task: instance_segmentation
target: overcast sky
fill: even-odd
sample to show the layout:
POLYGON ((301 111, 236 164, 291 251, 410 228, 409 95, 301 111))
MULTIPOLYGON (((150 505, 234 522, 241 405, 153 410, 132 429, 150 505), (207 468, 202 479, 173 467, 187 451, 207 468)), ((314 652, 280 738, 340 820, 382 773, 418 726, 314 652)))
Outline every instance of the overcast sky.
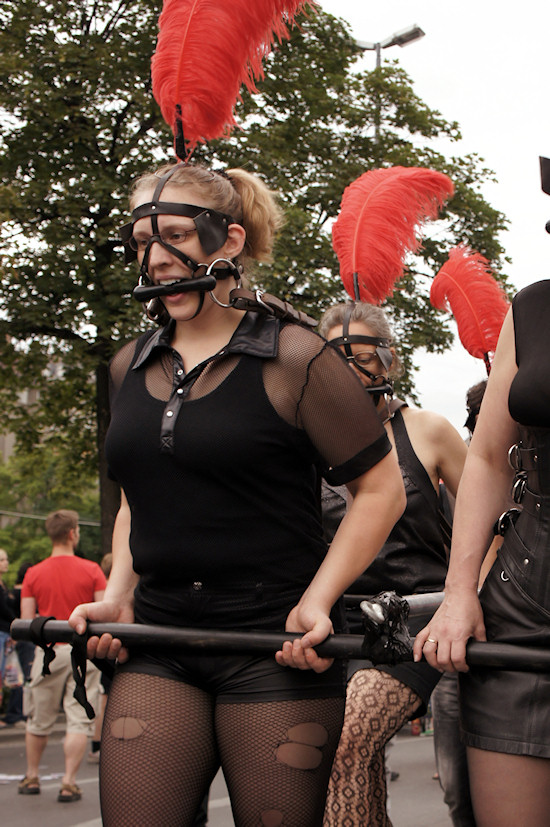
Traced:
MULTIPOLYGON (((548 103, 550 80, 550 2, 543 0, 510 4, 488 0, 463 0, 458 4, 435 0, 319 0, 322 9, 349 22, 354 36, 361 41, 378 42, 415 23, 425 31, 425 37, 402 48, 395 46, 382 51, 382 59, 397 59, 410 77, 416 92, 429 107, 440 111, 447 120, 459 122, 463 141, 438 148, 456 155, 475 152, 483 158, 486 166, 496 173, 498 183, 485 186, 482 192, 490 204, 505 214, 511 224, 500 240, 512 262, 505 270, 516 289, 550 275, 550 235, 545 232, 545 223, 550 217, 550 197, 542 193, 540 185, 539 155, 550 157, 550 107, 548 103)), ((459 343, 450 354, 422 356, 416 384, 422 406, 443 413, 465 437, 465 392, 470 385, 486 377, 484 363, 470 356, 459 343)), ((375 52, 366 52, 363 62, 367 69, 375 66, 375 52)))

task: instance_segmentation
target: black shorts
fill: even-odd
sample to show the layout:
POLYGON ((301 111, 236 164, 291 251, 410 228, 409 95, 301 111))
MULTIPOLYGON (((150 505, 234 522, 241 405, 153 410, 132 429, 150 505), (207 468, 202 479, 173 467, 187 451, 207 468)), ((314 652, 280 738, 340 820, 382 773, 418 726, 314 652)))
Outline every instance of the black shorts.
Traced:
MULTIPOLYGON (((279 666, 272 655, 264 656, 241 654, 212 654, 166 651, 161 652, 130 652, 130 661, 118 667, 118 671, 149 674, 189 683, 215 696, 219 703, 248 703, 309 698, 345 697, 347 662, 337 659, 330 668, 322 673, 279 666)), ((178 625, 194 628, 246 631, 283 631, 288 613, 297 604, 304 590, 293 590, 260 584, 252 587, 237 587, 223 591, 193 584, 185 592, 185 600, 178 599, 179 608, 185 607, 178 615, 178 625)), ((147 596, 146 591, 136 603, 136 622, 151 623, 153 618, 147 613, 147 596)), ((345 629, 343 606, 340 600, 331 613, 335 633, 345 629)), ((174 613, 168 611, 163 625, 174 625, 174 613)), ((154 612, 155 625, 159 623, 159 614, 154 612)))
MULTIPOLYGON (((476 748, 511 754, 550 758, 550 674, 472 667, 468 673, 459 675, 461 720, 465 743, 476 748)), ((485 581, 480 595, 488 641, 511 643, 524 646, 545 647, 550 646, 550 612, 535 603, 514 581, 511 571, 506 569, 501 559, 497 559, 485 581)))
MULTIPOLYGON (((348 662, 348 681, 354 673, 366 668, 375 668, 392 676, 417 693, 421 700, 421 706, 414 711, 414 718, 421 716, 426 713, 431 694, 441 677, 441 673, 424 661, 416 663, 412 662, 403 662, 393 666, 380 664, 374 667, 370 661, 362 661, 353 659, 348 662)), ((432 614, 414 616, 409 619, 407 625, 412 638, 431 620, 432 614)), ((349 609, 347 613, 349 625, 352 633, 359 634, 362 630, 363 623, 360 610, 349 609)))

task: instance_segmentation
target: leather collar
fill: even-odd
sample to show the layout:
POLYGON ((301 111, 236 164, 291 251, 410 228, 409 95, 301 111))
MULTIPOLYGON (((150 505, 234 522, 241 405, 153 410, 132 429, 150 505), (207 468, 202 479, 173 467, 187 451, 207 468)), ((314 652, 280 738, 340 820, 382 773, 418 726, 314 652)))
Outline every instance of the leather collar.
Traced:
MULTIPOLYGON (((278 343, 281 321, 274 317, 248 311, 244 316, 225 349, 225 353, 239 353, 267 359, 276 357, 278 352, 278 343)), ((172 318, 167 324, 154 332, 142 350, 132 369, 136 370, 143 366, 156 350, 171 349, 171 343, 175 322, 172 318)))

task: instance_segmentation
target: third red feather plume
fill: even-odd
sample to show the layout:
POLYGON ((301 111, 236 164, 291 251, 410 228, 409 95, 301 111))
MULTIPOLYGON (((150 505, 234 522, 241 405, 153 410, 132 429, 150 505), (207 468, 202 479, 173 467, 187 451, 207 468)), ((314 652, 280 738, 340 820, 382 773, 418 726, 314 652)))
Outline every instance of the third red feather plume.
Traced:
POLYGON ((502 325, 509 307, 509 301, 503 289, 492 273, 487 260, 480 254, 462 245, 451 250, 447 261, 438 272, 432 283, 430 297, 432 305, 438 309, 450 311, 455 318, 461 343, 473 357, 483 359, 489 373, 491 357, 495 350, 502 325))

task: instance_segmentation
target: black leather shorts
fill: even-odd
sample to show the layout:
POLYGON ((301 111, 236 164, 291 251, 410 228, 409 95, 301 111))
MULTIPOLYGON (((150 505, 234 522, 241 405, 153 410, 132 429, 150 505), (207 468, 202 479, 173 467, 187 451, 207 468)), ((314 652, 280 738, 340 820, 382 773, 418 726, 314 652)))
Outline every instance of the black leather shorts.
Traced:
MULTIPOLYGON (((460 675, 461 724, 466 745, 497 752, 550 758, 550 674, 501 670, 478 667, 460 675)), ((488 641, 510 643, 527 647, 550 647, 550 612, 537 604, 522 590, 514 579, 513 575, 499 556, 491 570, 479 595, 483 609, 488 641)))
MULTIPOLYGON (((200 654, 164 651, 157 652, 130 654, 130 660, 117 669, 126 672, 136 672, 155 675, 192 684, 215 696, 219 703, 246 703, 309 698, 345 697, 347 662, 337 659, 331 668, 320 674, 311 671, 279 666, 273 656, 230 654, 200 654)), ((179 608, 176 625, 172 601, 168 601, 163 625, 174 625, 216 629, 283 631, 288 613, 299 600, 304 589, 294 591, 270 585, 236 586, 227 590, 211 589, 203 583, 191 585, 188 590, 179 590, 179 608)), ((146 593, 136 603, 136 621, 143 623, 159 623, 158 605, 154 607, 154 617, 148 616, 146 593)), ((341 600, 331 612, 335 632, 343 631, 345 624, 343 606, 341 600)))

